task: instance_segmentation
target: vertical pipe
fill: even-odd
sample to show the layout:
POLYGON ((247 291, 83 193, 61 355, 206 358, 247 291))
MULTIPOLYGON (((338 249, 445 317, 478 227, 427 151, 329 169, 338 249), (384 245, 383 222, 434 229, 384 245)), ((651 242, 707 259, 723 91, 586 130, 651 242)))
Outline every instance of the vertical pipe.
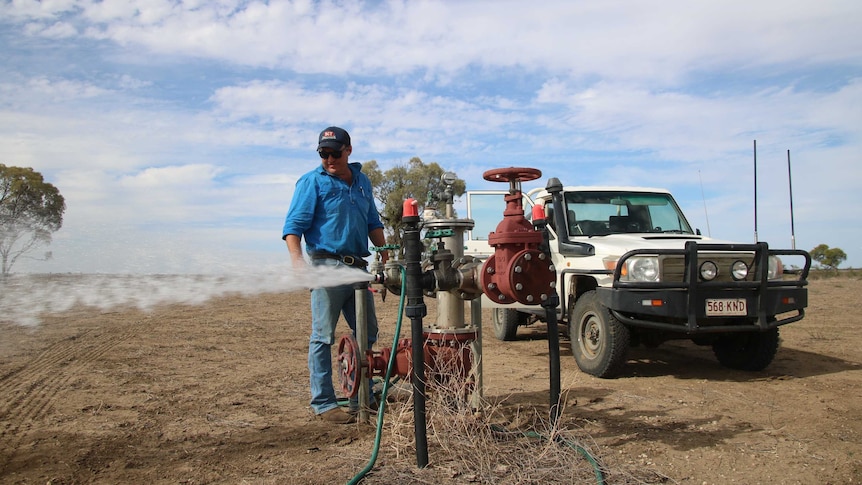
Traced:
MULTIPOLYGON (((465 320, 465 315, 464 300, 457 295, 455 291, 438 291, 436 297, 438 302, 436 327, 439 329, 462 329, 466 327, 465 320)), ((441 238, 441 242, 452 254, 453 260, 457 262, 463 256, 464 250, 464 228, 456 224, 446 225, 445 222, 434 227, 447 227, 452 231, 452 235, 441 238)), ((426 228, 429 226, 426 221, 426 228)), ((454 222, 449 219, 448 222, 454 222)))
POLYGON ((794 217, 793 204, 792 181, 791 166, 790 155, 790 151, 788 148, 787 153, 788 179, 789 185, 790 208, 791 230, 791 248, 795 250, 796 249, 795 242, 795 236, 794 217))
MULTIPOLYGON (((549 410, 552 427, 556 426, 560 414, 561 372, 557 308, 560 304, 560 298, 555 286, 546 300, 541 303, 545 311, 548 330, 549 362, 549 410)), ((533 218, 534 227, 542 233, 541 251, 546 255, 547 264, 553 265, 550 247, 550 235, 545 218, 544 209, 539 206, 534 206, 533 218)), ((565 207, 562 195, 562 187, 557 179, 550 179, 546 187, 549 193, 551 193, 555 209, 555 214, 559 221, 565 207)), ((560 230, 558 234, 567 234, 566 223, 557 226, 560 230)))
MULTIPOLYGON (((355 334, 359 350, 359 362, 361 366, 365 361, 365 357, 368 346, 368 311, 367 304, 368 282, 361 282, 354 285, 355 293, 355 305, 356 311, 355 334)), ((368 407, 370 392, 368 379, 365 378, 367 369, 360 371, 360 379, 358 397, 358 402, 359 422, 368 422, 369 418, 368 407)))
POLYGON ((405 314, 411 319, 412 361, 412 374, 411 378, 413 391, 414 433, 416 442, 416 453, 417 467, 425 468, 428 464, 425 377, 424 346, 424 335, 422 319, 428 313, 423 298, 421 259, 422 245, 420 236, 419 219, 415 205, 415 201, 408 199, 404 205, 404 214, 401 220, 406 224, 402 240, 404 249, 407 304, 405 308, 405 314), (412 211, 409 205, 413 204, 412 211))
POLYGON ((464 301, 451 291, 438 291, 436 295, 438 306, 437 313, 436 328, 452 330, 457 329, 461 329, 465 327, 464 308, 464 301))
POLYGON ((559 332, 556 311, 556 307, 559 302, 559 298, 555 292, 553 296, 547 300, 549 304, 546 308, 546 315, 548 319, 549 371, 549 381, 550 390, 549 394, 550 416, 551 424, 555 427, 561 411, 560 407, 561 383, 561 374, 559 332))
POLYGON ((483 397, 483 369, 482 346, 482 327, 481 322, 482 316, 481 297, 473 299, 470 303, 471 317, 471 324, 476 330, 476 339, 471 342, 471 346, 472 354, 474 358, 472 371, 475 379, 476 386, 471 397, 471 407, 474 409, 479 409, 481 405, 483 397))

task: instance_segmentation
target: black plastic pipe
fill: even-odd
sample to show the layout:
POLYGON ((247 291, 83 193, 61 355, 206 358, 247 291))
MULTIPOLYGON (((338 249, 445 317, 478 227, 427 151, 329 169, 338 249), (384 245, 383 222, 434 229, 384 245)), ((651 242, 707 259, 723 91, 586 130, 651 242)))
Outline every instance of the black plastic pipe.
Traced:
POLYGON ((428 464, 425 376, 423 319, 427 314, 427 309, 423 297, 421 258, 423 246, 421 241, 419 223, 419 217, 412 215, 404 215, 401 220, 405 225, 402 241, 404 252, 407 302, 405 313, 411 321, 412 357, 412 377, 414 428, 417 466, 424 469, 428 464))
POLYGON ((559 302, 559 298, 555 292, 542 305, 545 310, 548 328, 549 362, 550 390, 549 396, 550 406, 550 418, 552 427, 555 427, 560 414, 561 373, 559 335, 557 312, 556 308, 559 302))
MULTIPOLYGON (((559 335, 557 309, 560 303, 560 298, 555 288, 552 288, 551 293, 546 300, 542 302, 542 306, 545 310, 548 329, 550 396, 550 417, 552 428, 556 426, 560 414, 561 374, 559 335)), ((564 204, 562 198, 562 185, 557 178, 551 178, 548 183, 546 188, 552 195, 555 207, 556 227, 560 228, 558 235, 563 233, 566 227, 563 210, 564 204)), ((547 221, 542 219, 535 221, 536 228, 542 231, 543 237, 542 245, 540 249, 546 256, 547 264, 552 265, 550 246, 550 236, 547 226, 547 221)))

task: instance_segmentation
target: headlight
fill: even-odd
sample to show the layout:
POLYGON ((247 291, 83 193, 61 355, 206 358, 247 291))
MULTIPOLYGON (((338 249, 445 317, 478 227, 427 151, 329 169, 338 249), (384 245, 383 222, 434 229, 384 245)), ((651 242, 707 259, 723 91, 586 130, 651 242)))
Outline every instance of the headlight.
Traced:
POLYGON ((738 260, 733 263, 731 269, 731 273, 733 280, 738 281, 745 280, 748 275, 749 269, 747 264, 744 261, 738 260))
POLYGON ((621 280, 626 281, 651 282, 656 282, 660 281, 660 275, 658 258, 654 256, 636 256, 626 260, 621 280))
POLYGON ((780 259, 776 256, 770 256, 768 260, 768 270, 767 279, 772 280, 781 279, 783 275, 783 265, 780 259))
POLYGON ((700 275, 703 280, 708 281, 715 279, 718 274, 718 267, 714 262, 710 261, 706 261, 700 265, 700 275))

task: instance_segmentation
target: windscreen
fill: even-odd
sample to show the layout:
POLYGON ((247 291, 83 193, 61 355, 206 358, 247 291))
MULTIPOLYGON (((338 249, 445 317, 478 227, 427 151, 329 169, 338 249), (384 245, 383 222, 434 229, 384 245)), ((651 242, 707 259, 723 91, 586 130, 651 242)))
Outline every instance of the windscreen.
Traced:
POLYGON ((693 234, 692 229, 670 194, 617 191, 585 191, 583 192, 566 192, 565 197, 567 213, 566 218, 570 236, 591 236, 624 233, 664 233, 693 234))

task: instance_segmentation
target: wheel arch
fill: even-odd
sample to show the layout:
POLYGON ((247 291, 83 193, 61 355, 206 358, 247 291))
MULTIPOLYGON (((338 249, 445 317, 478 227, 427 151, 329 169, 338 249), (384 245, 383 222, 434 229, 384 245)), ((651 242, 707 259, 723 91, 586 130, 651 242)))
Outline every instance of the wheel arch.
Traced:
POLYGON ((567 322, 574 306, 579 298, 586 292, 595 290, 599 286, 595 276, 575 273, 564 274, 565 294, 566 298, 564 311, 562 313, 567 322))

